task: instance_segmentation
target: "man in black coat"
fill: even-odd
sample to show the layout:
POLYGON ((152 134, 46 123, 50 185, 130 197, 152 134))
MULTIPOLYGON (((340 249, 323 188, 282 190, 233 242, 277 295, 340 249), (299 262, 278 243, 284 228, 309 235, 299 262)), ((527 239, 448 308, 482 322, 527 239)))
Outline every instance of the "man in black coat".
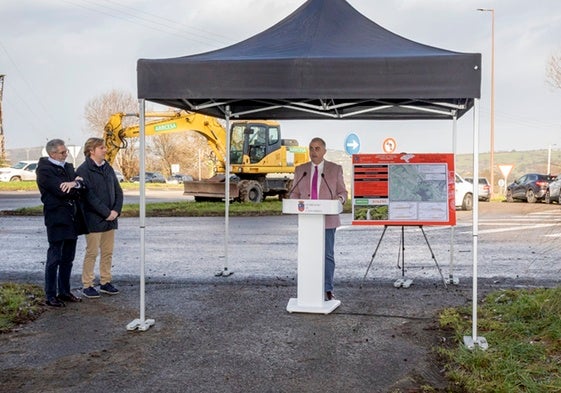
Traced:
POLYGON ((43 204, 44 220, 46 226, 49 245, 45 270, 45 284, 46 304, 55 307, 64 307, 65 301, 78 302, 82 300, 70 292, 70 278, 75 254, 78 235, 85 233, 86 229, 82 214, 80 214, 79 197, 84 188, 81 178, 76 176, 73 165, 65 162, 68 152, 64 142, 59 139, 52 139, 46 145, 47 157, 40 158, 36 171, 37 177, 37 182, 43 204))
POLYGON ((77 168, 77 174, 82 177, 88 190, 85 199, 84 209, 89 233, 86 237, 86 251, 84 257, 82 276, 83 295, 88 298, 98 298, 100 292, 112 295, 118 294, 119 290, 112 284, 111 270, 115 235, 115 231, 118 227, 118 217, 121 213, 123 202, 123 193, 119 182, 112 167, 104 160, 107 150, 103 139, 92 137, 87 140, 84 146, 85 161, 77 168), (99 291, 94 286, 94 268, 98 254, 100 257, 99 267, 100 275, 100 284, 99 291))

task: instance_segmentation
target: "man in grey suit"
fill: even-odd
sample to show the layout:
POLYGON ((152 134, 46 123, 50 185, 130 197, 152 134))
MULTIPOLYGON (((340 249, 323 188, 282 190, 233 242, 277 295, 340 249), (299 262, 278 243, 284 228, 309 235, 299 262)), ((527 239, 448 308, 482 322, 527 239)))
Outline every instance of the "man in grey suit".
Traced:
MULTIPOLYGON (((319 137, 315 137, 310 142, 309 146, 310 162, 300 165, 296 167, 293 184, 295 185, 290 194, 290 199, 339 199, 343 204, 346 202, 348 195, 343 176, 343 170, 341 165, 325 160, 326 146, 325 141, 319 137)), ((325 282, 324 286, 326 299, 330 300, 334 299, 333 290, 333 282, 335 266, 334 251, 335 236, 336 228, 341 225, 339 214, 335 215, 327 215, 325 218, 325 282)))

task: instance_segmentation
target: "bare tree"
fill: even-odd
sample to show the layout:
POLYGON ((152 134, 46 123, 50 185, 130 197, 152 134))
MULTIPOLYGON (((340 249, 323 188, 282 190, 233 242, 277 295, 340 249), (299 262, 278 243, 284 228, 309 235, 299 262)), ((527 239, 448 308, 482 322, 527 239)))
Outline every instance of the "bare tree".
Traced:
POLYGON ((171 133, 154 136, 150 144, 151 146, 150 151, 153 155, 156 161, 155 163, 166 176, 172 175, 172 164, 178 164, 181 173, 190 175, 194 178, 198 178, 199 155, 199 151, 202 158, 202 178, 211 177, 213 165, 208 158, 211 151, 207 144, 206 139, 195 132, 188 132, 181 133, 171 133))
MULTIPOLYGON (((191 168, 186 172, 194 177, 192 178, 198 179, 200 169, 200 175, 202 179, 209 178, 216 174, 217 162, 218 160, 213 150, 210 145, 214 142, 209 142, 205 137, 197 133, 189 133, 187 141, 186 154, 184 154, 185 160, 185 168, 191 168)), ((221 166, 226 165, 223 162, 221 166)))
POLYGON ((556 88, 561 88, 561 53, 559 54, 551 56, 548 62, 546 70, 546 81, 552 86, 556 88))
POLYGON ((139 173, 139 167, 138 144, 138 138, 132 138, 127 142, 127 147, 121 150, 117 155, 115 161, 114 166, 120 168, 123 175, 127 180, 139 173))
MULTIPOLYGON (((117 90, 113 90, 108 93, 95 97, 86 104, 84 117, 86 118, 88 128, 85 132, 90 136, 96 136, 103 137, 103 130, 111 115, 119 112, 134 113, 138 112, 138 102, 131 93, 117 90)), ((120 168, 126 178, 130 178, 138 173, 138 147, 136 141, 137 137, 127 141, 126 148, 122 149, 112 164, 115 168, 120 168)), ((124 126, 133 124, 139 120, 134 118, 123 118, 124 126)))
MULTIPOLYGON (((108 93, 95 97, 86 104, 84 116, 87 122, 89 128, 86 133, 101 136, 105 125, 112 114, 120 112, 134 113, 138 112, 138 102, 131 93, 117 90, 113 90, 108 93)), ((134 123, 133 119, 130 123, 134 123)))
MULTIPOLYGON (((156 135, 146 138, 146 166, 148 170, 160 171, 167 176, 171 175, 172 164, 178 164, 182 173, 191 175, 197 179, 199 174, 199 165, 202 165, 201 178, 207 178, 213 176, 214 163, 211 156, 212 152, 205 138, 194 131, 179 132, 156 135), (199 156, 203 157, 199 164, 199 156)), ((130 93, 114 90, 93 99, 86 104, 85 115, 89 130, 88 135, 102 136, 104 128, 111 115, 121 112, 130 113, 138 112, 137 101, 130 93)), ((138 149, 138 138, 126 138, 123 146, 112 165, 121 170, 126 179, 139 174, 138 149)), ((139 119, 135 116, 122 118, 123 127, 137 125, 139 119)))
POLYGON ((179 155, 180 149, 179 137, 177 135, 167 134, 153 136, 151 143, 150 152, 158 159, 161 172, 167 177, 171 175, 171 165, 176 162, 179 155))

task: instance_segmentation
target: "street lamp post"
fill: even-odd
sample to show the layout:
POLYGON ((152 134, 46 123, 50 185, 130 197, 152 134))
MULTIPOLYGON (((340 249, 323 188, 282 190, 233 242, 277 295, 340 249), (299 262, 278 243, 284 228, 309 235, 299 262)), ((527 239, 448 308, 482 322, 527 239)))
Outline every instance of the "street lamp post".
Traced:
POLYGON ((547 175, 550 175, 551 173, 551 152, 552 146, 556 146, 556 144, 549 144, 548 151, 547 169, 547 175))
POLYGON ((494 57, 495 50, 494 46, 495 46, 494 32, 495 28, 495 18, 494 9, 489 9, 477 8, 478 11, 486 12, 490 12, 492 17, 492 32, 491 65, 491 93, 490 116, 490 184, 490 192, 493 196, 494 184, 494 119, 494 97, 495 93, 494 82, 494 70, 495 66, 494 65, 495 61, 494 57))

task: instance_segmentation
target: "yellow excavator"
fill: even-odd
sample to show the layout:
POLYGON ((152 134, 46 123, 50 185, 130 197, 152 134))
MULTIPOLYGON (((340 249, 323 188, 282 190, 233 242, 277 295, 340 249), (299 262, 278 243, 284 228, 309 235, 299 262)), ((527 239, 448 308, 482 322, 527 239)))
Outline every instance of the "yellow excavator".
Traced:
MULTIPOLYGON (((230 133, 230 198, 235 201, 260 203, 267 196, 278 196, 280 200, 286 197, 292 186, 294 169, 297 165, 309 161, 308 149, 304 146, 299 146, 295 139, 282 139, 279 122, 255 119, 254 121, 232 121, 230 133)), ((145 135, 150 136, 167 133, 182 132, 195 132, 205 137, 216 158, 215 175, 209 179, 184 182, 184 195, 193 196, 196 201, 221 200, 225 198, 225 176, 227 131, 216 118, 200 114, 183 111, 168 111, 166 112, 147 112, 144 117, 158 119, 145 122, 145 135)), ((123 119, 128 116, 139 116, 135 114, 116 113, 111 116, 104 129, 104 137, 107 148, 106 160, 112 164, 119 150, 127 147, 127 138, 138 137, 140 132, 140 125, 123 126, 123 119)))

